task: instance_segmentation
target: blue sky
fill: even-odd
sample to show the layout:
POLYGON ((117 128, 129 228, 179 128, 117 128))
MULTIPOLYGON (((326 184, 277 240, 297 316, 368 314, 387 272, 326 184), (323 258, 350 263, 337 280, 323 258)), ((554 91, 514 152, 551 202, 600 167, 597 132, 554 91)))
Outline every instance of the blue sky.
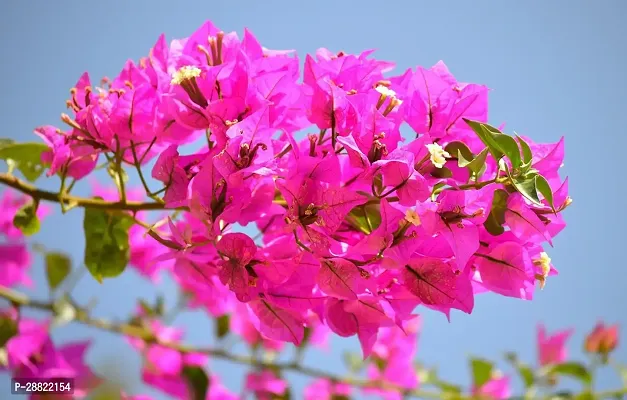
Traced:
MULTIPOLYGON (((313 2, 264 0, 164 2, 159 0, 99 2, 0 2, 0 75, 2 136, 22 141, 36 140, 31 132, 38 124, 57 124, 70 88, 85 69, 94 77, 116 74, 127 59, 143 57, 161 32, 169 39, 187 36, 208 18, 225 31, 251 29, 267 48, 295 48, 303 56, 319 47, 354 52, 376 47, 376 57, 397 62, 399 71, 417 65, 429 66, 442 59, 459 80, 487 84, 491 89, 490 121, 495 125, 506 122, 507 127, 541 142, 555 142, 564 134, 567 154, 563 171, 569 176, 573 204, 565 213, 569 225, 548 251, 560 273, 532 303, 489 294, 478 296, 473 315, 454 314, 450 324, 439 313, 423 312, 425 329, 419 344, 419 360, 439 367, 441 376, 464 383, 468 382, 466 358, 471 353, 497 358, 506 350, 517 350, 526 361, 535 360, 535 326, 542 320, 550 330, 572 326, 578 329, 570 344, 574 355, 579 358, 582 335, 599 319, 627 324, 624 260, 625 201, 623 151, 627 143, 624 128, 627 50, 625 46, 627 3, 621 0, 587 1, 583 0, 523 1, 399 1, 393 2, 321 0, 313 2)), ((77 291, 79 299, 102 298, 94 311, 103 316, 128 315, 137 296, 154 297, 155 289, 131 272, 101 286, 85 277, 77 291)), ((125 372, 123 377, 139 391, 138 357, 128 350, 127 344, 115 336, 72 325, 60 328, 54 335, 60 339, 95 337, 95 346, 88 356, 95 364, 115 363, 125 372)), ((77 263, 83 258, 82 211, 74 210, 64 217, 57 211, 46 222, 36 240, 51 248, 67 250, 77 263)), ((212 326, 198 313, 184 315, 176 321, 187 327, 190 343, 207 343, 212 326)), ((358 348, 355 340, 333 340, 334 354, 312 354, 306 360, 313 365, 323 363, 334 371, 343 370, 339 362, 342 350, 358 348)), ((226 383, 234 389, 240 384, 242 369, 217 362, 226 383)), ((38 286, 35 295, 46 296, 41 261, 33 267, 38 286)), ((166 280, 158 288, 173 302, 174 286, 166 280)), ((603 387, 618 383, 609 370, 598 384, 603 387)), ((298 389, 307 382, 300 377, 293 377, 298 389)), ((627 362, 627 346, 616 354, 627 362)), ((50 180, 40 184, 53 189, 58 183, 50 180)), ((7 389, 7 377, 0 377, 0 387, 7 389)))

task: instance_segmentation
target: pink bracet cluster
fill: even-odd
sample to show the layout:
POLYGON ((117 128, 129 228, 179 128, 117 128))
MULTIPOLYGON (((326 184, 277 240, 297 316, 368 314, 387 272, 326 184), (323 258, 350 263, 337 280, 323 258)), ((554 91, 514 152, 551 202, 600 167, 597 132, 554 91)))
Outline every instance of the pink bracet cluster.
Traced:
MULTIPOLYGON (((54 344, 49 334, 50 326, 50 321, 38 321, 19 317, 14 309, 0 311, 3 318, 8 318, 17 324, 17 334, 8 340, 5 346, 6 352, 6 361, 0 365, 0 371, 7 370, 15 377, 40 379, 65 378, 73 378, 73 395, 59 395, 58 398, 67 400, 86 397, 90 391, 101 383, 101 379, 96 376, 85 362, 84 357, 90 345, 90 341, 83 341, 67 343, 61 346, 54 344)), ((46 397, 42 395, 32 394, 29 399, 38 400, 46 397)))
MULTIPOLYGON (((452 309, 472 313, 475 294, 487 291, 528 300, 532 298, 537 281, 556 273, 543 247, 566 226, 544 199, 544 206, 533 204, 498 178, 502 171, 493 155, 487 155, 483 180, 472 185, 469 169, 458 166, 458 157, 443 150, 450 143, 461 142, 476 155, 486 147, 465 120, 488 122, 488 87, 458 82, 441 61, 432 67, 411 69, 398 76, 388 76, 394 64, 371 58, 372 50, 355 55, 321 49, 305 59, 303 72, 293 51, 266 50, 248 30, 240 40, 236 33, 224 33, 208 21, 189 37, 168 43, 162 35, 145 59, 127 62, 118 76, 95 88, 86 72, 78 81, 67 104, 74 115, 62 117, 71 128, 67 133, 47 125, 35 130, 51 148, 44 156, 51 175, 65 168, 68 176, 79 179, 91 174, 101 153, 118 153, 126 163, 144 166, 153 159, 152 177, 163 184, 165 208, 185 210, 181 217, 154 229, 172 245, 166 246, 145 235, 138 225, 131 235, 131 264, 152 279, 160 269, 167 268, 194 304, 215 317, 234 312, 231 325, 248 342, 277 350, 283 341, 301 345, 307 333, 329 330, 342 337, 358 336, 365 357, 385 358, 387 368, 368 373, 409 389, 419 385, 415 378, 397 372, 410 368, 416 332, 414 311, 421 305, 449 316, 452 309), (498 189, 510 192, 504 213, 505 232, 494 236, 484 227, 498 189), (194 154, 181 154, 178 146, 207 139, 194 154), (253 238, 230 228, 252 224, 261 232, 253 238), (299 140, 299 133, 314 126, 320 131, 299 140), (402 125, 411 127, 411 140, 403 139, 402 125)), ((533 155, 532 167, 548 180, 556 208, 569 202, 567 180, 562 181, 558 172, 564 157, 563 139, 554 144, 537 144, 524 137, 533 155)), ((258 388, 259 377, 249 376, 249 389, 274 393, 280 387, 258 388)), ((339 390, 329 383, 318 382, 329 391, 339 390)))
MULTIPOLYGON (((28 204, 29 198, 12 190, 5 190, 0 193, 0 285, 10 287, 21 285, 32 286, 32 281, 28 275, 28 270, 31 264, 31 256, 27 245, 24 240, 24 235, 13 223, 14 217, 21 208, 28 204)), ((44 218, 48 213, 48 207, 40 206, 37 210, 37 218, 44 218)))

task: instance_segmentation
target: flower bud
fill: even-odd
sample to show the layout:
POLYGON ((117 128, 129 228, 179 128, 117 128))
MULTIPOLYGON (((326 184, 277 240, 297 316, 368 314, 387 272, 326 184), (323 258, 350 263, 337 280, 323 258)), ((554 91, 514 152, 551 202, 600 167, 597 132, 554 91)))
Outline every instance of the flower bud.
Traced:
POLYGON ((618 346, 618 325, 614 325, 607 327, 602 323, 598 323, 591 333, 589 333, 585 339, 584 348, 586 352, 599 354, 602 358, 604 362, 607 362, 607 356, 618 346))

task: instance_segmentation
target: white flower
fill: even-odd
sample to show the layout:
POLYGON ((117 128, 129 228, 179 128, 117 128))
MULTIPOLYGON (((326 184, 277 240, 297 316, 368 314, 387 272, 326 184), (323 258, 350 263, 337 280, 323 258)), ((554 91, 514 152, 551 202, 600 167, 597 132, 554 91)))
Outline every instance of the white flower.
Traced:
POLYGON ((417 226, 421 225, 421 221, 418 215, 415 210, 411 209, 407 209, 405 215, 405 220, 411 223, 415 226, 417 226))
POLYGON ((374 89, 382 95, 388 97, 395 97, 396 95, 396 93, 392 90, 387 87, 382 85, 379 85, 374 89))
POLYGON ((536 260, 533 262, 540 266, 542 271, 542 275, 545 277, 549 275, 550 269, 551 259, 546 252, 541 252, 540 254, 540 258, 536 260))
POLYGON ((442 168, 446 162, 446 158, 450 158, 450 154, 443 149, 440 145, 436 143, 428 144, 426 146, 430 154, 430 159, 433 164, 436 168, 442 168))

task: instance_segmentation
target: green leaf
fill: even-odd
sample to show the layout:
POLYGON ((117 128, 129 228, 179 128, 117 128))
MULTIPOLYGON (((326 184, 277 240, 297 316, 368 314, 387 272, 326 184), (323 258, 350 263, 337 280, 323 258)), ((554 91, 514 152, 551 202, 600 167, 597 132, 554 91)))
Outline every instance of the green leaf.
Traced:
POLYGON ((435 387, 439 388, 442 392, 441 394, 441 398, 447 400, 455 400, 461 398, 462 389, 458 386, 450 383, 439 380, 432 383, 435 387))
POLYGON ((383 371, 386 369, 387 365, 387 360, 374 356, 376 357, 372 357, 371 360, 376 366, 379 371, 383 371))
POLYGON ((437 182, 433 187, 431 196, 431 200, 434 201, 436 200, 437 196, 440 192, 443 187, 447 186, 447 184, 443 182, 437 182))
POLYGON ((216 326, 215 324, 216 335, 218 338, 222 338, 226 336, 229 332, 230 328, 230 316, 227 314, 225 314, 216 319, 216 326))
POLYGON ((489 150, 490 149, 486 148, 480 152, 475 158, 470 161, 464 160, 463 165, 462 164, 462 159, 459 159, 458 164, 461 167, 466 167, 470 169, 475 175, 479 175, 480 171, 485 168, 485 164, 487 156, 489 150))
POLYGON ((580 363, 576 362, 567 362, 558 364, 551 367, 548 372, 551 375, 556 375, 569 376, 580 380, 583 384, 588 385, 592 382, 592 377, 590 373, 584 365, 580 363))
POLYGON ((443 149, 452 155, 458 155, 458 160, 459 159, 463 158, 466 160, 472 160, 474 156, 472 152, 465 143, 458 141, 453 141, 446 145, 443 149))
POLYGON ((511 162, 513 168, 516 169, 521 166, 521 157, 520 150, 516 141, 513 137, 505 134, 501 134, 499 135, 495 135, 494 138, 500 149, 508 158, 511 162))
POLYGON ((535 377, 532 369, 527 365, 519 361, 515 353, 506 353, 505 357, 512 365, 518 372, 523 382, 526 389, 530 388, 535 383, 535 377))
POLYGON ((496 135, 502 134, 498 129, 487 124, 463 118, 463 119, 473 130, 478 136, 483 143, 487 146, 490 152, 496 160, 500 159, 504 154, 494 137, 496 135))
POLYGON ((18 333, 18 327, 17 323, 14 319, 6 315, 2 315, 4 316, 0 316, 0 348, 3 348, 10 339, 18 333))
POLYGON ((55 252, 50 252, 45 255, 45 259, 46 275, 49 286, 52 290, 56 289, 65 279, 69 274, 71 270, 71 261, 66 254, 55 252))
POLYGON ((345 395, 332 394, 330 398, 330 400, 350 400, 350 397, 345 395))
POLYGON ((147 301, 143 299, 139 299, 138 301, 140 309, 144 316, 151 318, 158 317, 158 315, 156 311, 147 301))
POLYGON ((5 138, 0 138, 0 149, 6 147, 15 143, 15 141, 11 139, 5 138))
POLYGON ((191 393, 190 400, 205 400, 209 387, 210 382, 209 378, 203 368, 199 367, 191 366, 184 366, 183 369, 182 374, 186 381, 188 388, 191 393))
POLYGON ((483 359, 473 358, 470 360, 473 379, 473 383, 475 387, 481 387, 491 379, 493 367, 493 363, 483 359))
POLYGON ((161 316, 165 315, 165 300, 163 296, 164 295, 158 295, 156 299, 154 310, 157 316, 161 316))
POLYGON ((621 376, 623 383, 624 386, 627 387, 627 366, 619 366, 617 367, 621 376))
POLYGON ((85 265, 94 278, 101 284, 104 278, 112 278, 118 276, 124 271, 129 259, 129 239, 128 230, 133 224, 132 219, 126 214, 110 212, 111 211, 87 208, 85 212, 83 227, 85 234, 85 265))
POLYGON ((15 215, 13 221, 14 226, 20 230, 24 235, 28 236, 32 235, 36 233, 40 230, 40 222, 37 216, 37 210, 39 205, 39 201, 33 200, 20 208, 15 215))
POLYGON ((499 130, 491 125, 475 121, 464 119, 464 120, 475 132, 493 155, 497 161, 505 155, 510 161, 514 169, 521 167, 522 162, 520 150, 517 142, 513 137, 503 133, 499 130))
POLYGON ((550 400, 563 400, 574 399, 574 396, 572 392, 564 390, 551 394, 549 397, 550 400))
POLYGON ((491 210, 484 224, 484 226, 489 233, 495 236, 501 235, 505 231, 503 226, 505 222, 505 212, 507 208, 507 202, 509 195, 504 189, 496 189, 494 195, 491 210))
POLYGON ((514 178, 510 175, 510 171, 508 170, 508 175, 513 185, 518 192, 526 198, 535 204, 539 206, 543 205, 539 198, 536 186, 536 181, 535 177, 538 175, 529 175, 522 177, 514 178))
POLYGON ((41 160, 42 153, 50 149, 43 143, 14 143, 10 144, 5 142, 4 145, 0 146, 0 159, 4 159, 9 164, 13 164, 24 176, 28 181, 33 182, 40 177, 44 170, 44 166, 41 160))
POLYGON ((363 232, 369 234, 380 226, 381 222, 380 203, 374 204, 366 204, 353 208, 349 214, 349 219, 352 220, 354 226, 363 232))
POLYGON ((533 157, 531 149, 527 142, 524 141, 520 136, 516 135, 516 139, 517 138, 520 145, 520 147, 522 151, 522 156, 523 166, 529 166, 531 165, 532 157, 533 157))
POLYGON ((442 391, 441 398, 451 400, 459 399, 462 392, 462 388, 460 386, 449 383, 442 380, 438 377, 438 373, 435 368, 431 368, 427 369, 420 365, 416 365, 416 372, 419 378, 420 382, 426 385, 433 386, 438 388, 442 391))
POLYGON ((373 181, 374 193, 376 194, 380 194, 382 193, 384 188, 383 183, 383 175, 379 173, 374 176, 373 181))
POLYGON ((553 193, 551 188, 546 178, 539 174, 535 176, 535 181, 536 191, 542 195, 546 199, 550 206, 555 213, 553 193))
POLYGON ((443 168, 435 168, 431 173, 432 177, 443 179, 452 177, 452 171, 445 167, 441 167, 443 168))
POLYGON ((356 373, 362 370, 364 366, 363 357, 359 354, 352 352, 344 352, 343 355, 344 362, 348 368, 350 372, 356 373))
POLYGON ((471 163, 474 158, 474 156, 469 157, 465 157, 460 150, 459 152, 458 150, 457 156, 458 162, 458 166, 462 168, 467 166, 471 163))

